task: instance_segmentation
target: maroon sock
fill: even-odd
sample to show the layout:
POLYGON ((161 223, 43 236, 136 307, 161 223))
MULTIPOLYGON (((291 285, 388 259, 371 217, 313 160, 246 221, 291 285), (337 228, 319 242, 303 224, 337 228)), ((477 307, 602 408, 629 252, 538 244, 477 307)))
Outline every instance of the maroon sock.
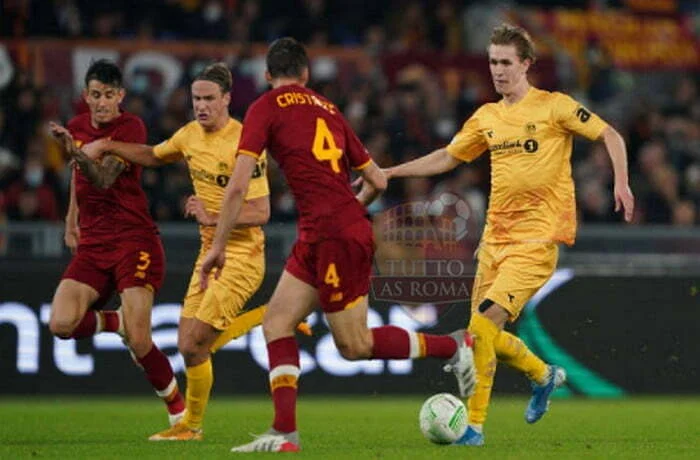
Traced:
POLYGON ((432 357, 447 359, 453 356, 457 349, 457 342, 450 336, 437 335, 418 333, 393 326, 384 326, 371 329, 373 340, 372 358, 381 359, 398 359, 432 357))
POLYGON ((300 373, 298 345, 294 337, 285 337, 271 342, 267 344, 270 372, 269 376, 271 392, 275 411, 275 416, 272 428, 280 432, 287 433, 296 431, 296 406, 298 379, 300 373))
POLYGON ((103 319, 103 331, 110 332, 117 332, 120 325, 119 316, 116 311, 102 311, 103 319))
MULTIPOLYGON (((425 345, 425 356, 447 359, 451 358, 457 352, 458 345, 454 338, 448 335, 441 335, 423 334, 419 333, 418 335, 423 337, 425 345)), ((421 340, 419 336, 419 343, 421 340)))
POLYGON ((166 404, 170 414, 176 414, 182 412, 185 408, 185 404, 177 385, 172 369, 167 358, 154 344, 149 352, 144 356, 138 360, 145 372, 147 380, 151 383, 157 395, 163 399, 166 404))
POLYGON ((97 324, 96 312, 92 310, 88 310, 73 331, 70 336, 70 338, 79 339, 93 336, 96 332, 97 324))
POLYGON ((381 359, 405 359, 410 357, 410 344, 409 333, 404 329, 394 326, 381 326, 383 327, 372 328, 373 341, 372 358, 381 359))

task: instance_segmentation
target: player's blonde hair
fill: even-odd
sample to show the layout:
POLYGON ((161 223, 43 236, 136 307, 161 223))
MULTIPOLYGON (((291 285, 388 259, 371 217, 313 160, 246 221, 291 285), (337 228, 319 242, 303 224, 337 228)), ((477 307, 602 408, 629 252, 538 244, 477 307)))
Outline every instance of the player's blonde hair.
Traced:
POLYGON ((530 36, 526 30, 520 27, 505 23, 493 28, 490 41, 491 45, 511 45, 515 46, 519 58, 523 61, 527 59, 534 63, 536 59, 535 48, 534 44, 530 36))
POLYGON ((222 62, 217 62, 207 66, 195 77, 194 81, 209 81, 219 85, 223 94, 227 94, 231 91, 233 78, 228 66, 222 62))

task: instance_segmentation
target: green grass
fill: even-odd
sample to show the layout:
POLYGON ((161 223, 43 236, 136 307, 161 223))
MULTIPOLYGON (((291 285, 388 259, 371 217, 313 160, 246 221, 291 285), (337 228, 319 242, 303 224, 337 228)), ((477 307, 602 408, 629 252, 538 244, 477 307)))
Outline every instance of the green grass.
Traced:
MULTIPOLYGON (((298 412, 303 448, 300 458, 336 459, 453 458, 510 458, 514 459, 545 458, 658 458, 700 458, 700 399, 680 398, 670 399, 584 400, 554 400, 550 413, 536 425, 530 426, 523 421, 525 398, 504 398, 495 395, 486 428, 487 444, 484 448, 437 446, 425 441, 417 427, 417 413, 423 397, 392 398, 384 397, 347 398, 325 398, 301 397, 298 412)), ((205 440, 200 443, 149 443, 145 437, 165 427, 165 412, 156 398, 83 398, 79 399, 19 398, 3 397, 0 402, 0 459, 31 458, 123 458, 193 459, 231 458, 230 447, 250 440, 248 433, 265 431, 271 419, 271 405, 266 398, 214 398, 210 404, 205 424, 205 440)), ((264 456, 269 458, 270 454, 251 454, 245 458, 264 456)))

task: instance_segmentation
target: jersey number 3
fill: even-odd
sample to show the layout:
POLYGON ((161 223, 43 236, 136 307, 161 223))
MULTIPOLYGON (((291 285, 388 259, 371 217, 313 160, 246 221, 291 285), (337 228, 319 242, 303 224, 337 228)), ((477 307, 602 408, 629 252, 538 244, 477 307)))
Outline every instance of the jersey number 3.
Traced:
POLYGON ((312 151, 313 154, 318 161, 329 161, 332 169, 335 173, 340 173, 339 159, 342 157, 343 153, 342 149, 338 148, 330 130, 326 122, 323 118, 319 117, 316 120, 316 128, 313 142, 312 151))

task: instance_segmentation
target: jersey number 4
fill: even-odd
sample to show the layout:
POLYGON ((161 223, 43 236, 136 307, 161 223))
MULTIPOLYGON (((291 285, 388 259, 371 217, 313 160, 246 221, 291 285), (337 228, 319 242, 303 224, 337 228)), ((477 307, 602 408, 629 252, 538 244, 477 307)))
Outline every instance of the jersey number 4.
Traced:
POLYGON ((343 150, 338 148, 331 132, 326 122, 323 118, 319 117, 316 120, 316 128, 313 142, 312 151, 313 154, 318 161, 329 161, 332 169, 336 173, 340 172, 339 160, 343 154, 343 150))

